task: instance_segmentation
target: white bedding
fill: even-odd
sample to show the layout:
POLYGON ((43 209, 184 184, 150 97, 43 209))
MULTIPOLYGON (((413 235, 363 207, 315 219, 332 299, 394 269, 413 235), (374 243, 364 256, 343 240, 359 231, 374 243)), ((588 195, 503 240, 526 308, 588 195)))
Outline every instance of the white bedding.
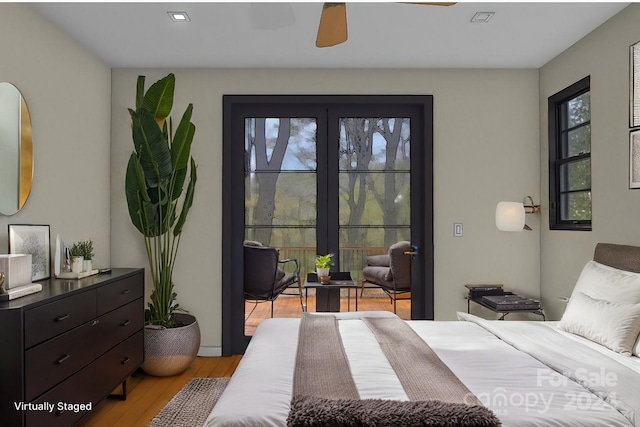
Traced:
MULTIPOLYGON (((409 325, 416 331, 474 394, 501 419, 504 426, 574 426, 579 427, 602 426, 633 426, 634 414, 626 413, 627 417, 597 396, 572 380, 563 377, 536 359, 506 343, 476 323, 468 321, 408 321, 409 325)), ((291 398, 293 372, 300 319, 275 318, 261 322, 241 362, 224 392, 208 418, 206 426, 225 427, 285 426, 291 398)), ((378 398, 408 400, 404 391, 370 331, 358 318, 364 315, 390 315, 386 312, 338 314, 340 331, 355 383, 362 398, 378 398)), ((640 384, 640 358, 621 356, 598 346, 596 351, 611 357, 611 368, 604 366, 597 372, 586 370, 585 375, 602 376, 601 380, 616 385, 611 373, 622 363, 629 368, 630 381, 640 384)), ((573 345, 584 346, 583 340, 553 330, 553 323, 548 323, 549 330, 566 338, 566 349, 573 345)), ((514 325, 532 322, 494 322, 495 326, 506 323, 513 332, 514 325)))

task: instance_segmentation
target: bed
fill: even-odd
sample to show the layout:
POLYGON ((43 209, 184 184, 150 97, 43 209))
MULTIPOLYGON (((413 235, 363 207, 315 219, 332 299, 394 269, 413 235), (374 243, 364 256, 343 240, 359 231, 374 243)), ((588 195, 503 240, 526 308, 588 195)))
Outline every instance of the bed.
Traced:
MULTIPOLYGON (((458 313, 459 321, 401 321, 390 312, 356 312, 331 315, 309 315, 302 319, 273 318, 261 322, 244 356, 228 385, 207 419, 206 426, 224 427, 322 425, 443 425, 429 419, 415 422, 387 422, 368 419, 372 406, 365 407, 361 418, 347 422, 314 422, 313 415, 302 422, 293 415, 304 387, 313 390, 319 378, 336 381, 329 393, 312 400, 306 410, 325 410, 326 401, 335 403, 328 412, 346 412, 372 401, 382 414, 393 412, 392 407, 412 408, 431 399, 417 398, 406 382, 438 383, 441 371, 451 372, 461 387, 469 392, 463 396, 468 406, 483 408, 498 420, 466 424, 456 421, 456 425, 549 426, 640 426, 640 341, 640 247, 598 243, 593 259, 584 268, 575 286, 564 315, 559 322, 485 320, 466 313, 458 313), (404 362, 410 373, 403 373, 387 349, 402 348, 397 340, 390 344, 381 338, 377 328, 399 325, 395 322, 403 323, 396 339, 418 340, 427 347, 416 350, 433 352, 443 367, 428 373, 418 370, 412 375, 413 363, 404 362), (344 356, 348 375, 327 361, 329 350, 336 339, 341 345, 335 357, 344 356), (348 376, 345 380, 354 384, 358 398, 354 400, 342 397, 340 380, 348 376), (336 325, 337 339, 322 329, 306 329, 309 321, 336 325), (305 384, 300 378, 313 367, 316 371, 305 384)), ((400 355, 412 361, 424 358, 403 349, 400 355)), ((439 395, 430 400, 440 402, 439 395)), ((450 412, 454 406, 445 406, 450 412)))

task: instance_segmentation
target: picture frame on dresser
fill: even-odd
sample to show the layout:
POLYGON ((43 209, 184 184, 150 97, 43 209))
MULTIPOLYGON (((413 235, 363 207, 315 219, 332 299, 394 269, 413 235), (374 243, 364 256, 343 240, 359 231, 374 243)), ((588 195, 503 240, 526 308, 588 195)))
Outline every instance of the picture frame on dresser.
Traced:
POLYGON ((12 224, 8 224, 8 230, 9 254, 32 254, 32 281, 44 280, 51 277, 50 229, 50 225, 12 224))

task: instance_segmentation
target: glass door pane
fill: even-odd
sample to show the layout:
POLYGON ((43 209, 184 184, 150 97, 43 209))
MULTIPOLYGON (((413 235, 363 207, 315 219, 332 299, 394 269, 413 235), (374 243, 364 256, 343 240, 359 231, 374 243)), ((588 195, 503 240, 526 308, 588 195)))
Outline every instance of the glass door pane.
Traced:
MULTIPOLYGON (((277 247, 280 251, 280 259, 294 258, 298 260, 302 278, 307 270, 313 269, 316 252, 317 202, 317 173, 316 146, 317 122, 315 118, 293 118, 283 117, 275 118, 253 117, 245 119, 245 240, 257 241, 266 246, 277 247)), ((293 272, 293 263, 280 265, 282 269, 289 273, 293 272)), ((270 302, 262 303, 266 311, 270 310, 270 302)), ((245 332, 250 336, 253 330, 249 328, 245 332)))
POLYGON ((355 280, 362 280, 362 269, 366 264, 366 256, 385 253, 392 244, 402 240, 410 241, 410 214, 411 210, 410 185, 410 118, 366 118, 360 117, 346 118, 339 118, 339 224, 340 270, 350 272, 355 280))

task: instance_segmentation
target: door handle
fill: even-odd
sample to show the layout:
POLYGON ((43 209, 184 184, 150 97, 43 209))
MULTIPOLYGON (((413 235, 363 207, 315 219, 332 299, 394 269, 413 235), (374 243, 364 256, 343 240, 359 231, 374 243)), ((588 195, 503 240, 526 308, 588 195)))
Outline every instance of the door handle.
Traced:
POLYGON ((419 250, 417 246, 416 245, 412 245, 410 251, 405 251, 404 254, 406 255, 410 255, 413 260, 414 256, 419 254, 419 250))

